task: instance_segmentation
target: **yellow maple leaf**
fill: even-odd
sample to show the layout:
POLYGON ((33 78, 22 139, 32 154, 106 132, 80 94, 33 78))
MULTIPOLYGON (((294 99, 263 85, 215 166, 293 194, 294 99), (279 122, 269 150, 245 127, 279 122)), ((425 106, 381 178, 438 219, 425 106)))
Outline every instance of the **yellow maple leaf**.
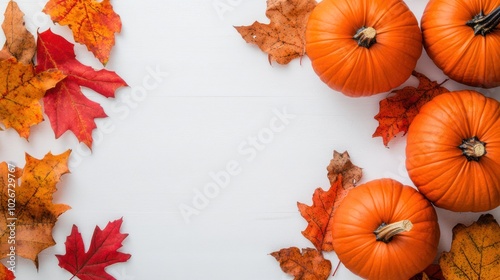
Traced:
POLYGON ((4 124, 5 128, 13 128, 23 137, 27 139, 30 133, 30 127, 43 121, 43 115, 40 100, 48 89, 52 88, 61 80, 66 76, 58 70, 51 69, 35 75, 34 69, 33 65, 18 63, 15 58, 0 61, 0 75, 2 79, 0 82, 0 123, 4 124))
POLYGON ((451 248, 450 252, 445 252, 441 255, 439 263, 441 267, 445 279, 454 279, 458 280, 465 279, 469 280, 492 279, 500 279, 500 226, 491 214, 480 215, 478 221, 469 226, 461 224, 456 225, 453 229, 453 235, 451 248))
POLYGON ((75 41, 84 44, 104 65, 108 62, 111 50, 115 43, 115 38, 114 34, 121 32, 121 20, 118 14, 114 12, 109 0, 96 1, 94 0, 49 0, 42 11, 50 16, 53 21, 62 25, 67 25, 72 30, 75 41))
POLYGON ((69 172, 67 165, 67 161, 71 151, 69 150, 59 155, 53 155, 49 152, 41 161, 26 154, 26 163, 23 170, 5 162, 0 163, 0 186, 1 190, 0 217, 0 256, 9 258, 13 251, 18 256, 34 261, 38 268, 38 254, 43 250, 55 244, 52 235, 52 229, 59 216, 71 207, 63 204, 53 204, 52 197, 61 176, 69 172))

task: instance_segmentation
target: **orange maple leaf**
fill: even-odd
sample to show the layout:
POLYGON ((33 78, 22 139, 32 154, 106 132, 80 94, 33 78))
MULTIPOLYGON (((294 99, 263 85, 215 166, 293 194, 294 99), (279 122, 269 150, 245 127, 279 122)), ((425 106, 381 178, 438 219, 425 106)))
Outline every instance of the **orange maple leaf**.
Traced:
POLYGON ((280 266, 285 273, 294 276, 294 280, 324 280, 328 278, 330 274, 332 266, 330 261, 324 258, 322 254, 315 249, 309 248, 302 249, 302 254, 299 249, 295 247, 284 249, 270 254, 280 263, 280 266))
POLYGON ((26 29, 24 19, 24 14, 20 9, 16 2, 10 0, 4 14, 4 21, 2 24, 2 28, 6 37, 6 41, 2 50, 0 50, 0 60, 7 59, 13 56, 20 62, 26 64, 31 64, 36 50, 36 45, 34 36, 26 29))
POLYGON ((434 97, 449 90, 441 86, 445 81, 439 84, 431 80, 424 75, 415 71, 411 74, 419 79, 419 84, 417 87, 409 86, 393 91, 390 96, 380 101, 380 109, 378 114, 374 118, 380 123, 372 137, 382 136, 384 145, 388 146, 389 141, 395 137, 399 132, 403 132, 403 136, 408 130, 409 126, 419 111, 421 107, 434 97))
POLYGON ((30 133, 30 127, 43 121, 43 115, 40 100, 48 89, 52 88, 61 80, 66 76, 58 70, 51 69, 35 75, 35 71, 32 64, 27 65, 17 62, 15 58, 11 58, 6 60, 0 61, 0 75, 2 79, 0 82, 0 122, 4 124, 6 128, 13 128, 18 132, 21 137, 28 138, 30 133))
POLYGON ((31 260, 38 266, 38 254, 43 250, 55 244, 52 234, 52 230, 59 216, 71 207, 65 204, 52 204, 52 196, 62 175, 69 172, 67 165, 70 150, 58 155, 53 155, 49 153, 41 160, 36 159, 27 154, 24 171, 4 162, 0 164, 0 182, 1 186, 0 219, 0 255, 3 257, 8 256, 13 250, 10 246, 14 246, 16 255, 31 260), (20 186, 16 185, 20 180, 20 186))
POLYGON ((108 62, 111 50, 115 43, 115 33, 121 32, 121 20, 119 15, 114 12, 110 0, 94 1, 96 0, 49 0, 42 11, 51 16, 52 20, 62 25, 68 25, 72 31, 75 41, 84 44, 98 59, 104 65, 108 62))
POLYGON ((255 22, 249 26, 235 26, 236 29, 247 43, 252 43, 257 45, 260 49, 268 54, 268 59, 270 64, 273 60, 281 64, 286 64, 295 58, 305 55, 305 32, 306 24, 310 14, 316 5, 316 0, 268 0, 267 5, 266 16, 270 19, 270 23, 266 24, 255 22))
POLYGON ((340 204, 354 186, 356 182, 360 180, 362 173, 361 169, 353 164, 350 159, 349 154, 345 152, 341 154, 334 150, 333 158, 327 168, 328 172, 328 177, 330 181, 330 187, 327 192, 320 188, 316 189, 312 197, 313 203, 311 207, 299 202, 297 204, 299 211, 304 219, 308 222, 307 228, 302 232, 303 236, 310 240, 318 251, 333 251, 332 238, 333 227, 332 218, 340 204), (348 180, 343 179, 348 177, 348 180))

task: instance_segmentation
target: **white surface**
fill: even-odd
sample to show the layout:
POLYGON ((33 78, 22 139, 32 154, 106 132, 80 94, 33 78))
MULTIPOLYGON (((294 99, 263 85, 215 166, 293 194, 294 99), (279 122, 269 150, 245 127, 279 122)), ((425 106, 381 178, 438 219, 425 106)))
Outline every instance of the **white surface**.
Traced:
MULTIPOLYGON (((121 17, 124 29, 118 36, 107 69, 116 71, 131 86, 118 90, 116 100, 106 100, 89 90, 84 90, 92 99, 101 102, 110 118, 99 120, 92 155, 69 133, 56 140, 47 120, 34 128, 28 143, 11 130, 0 132, 0 161, 12 161, 24 167, 24 152, 41 159, 49 150, 56 155, 71 147, 71 173, 64 176, 54 200, 73 207, 60 217, 52 233, 57 244, 39 254, 40 266, 38 273, 30 261, 22 260, 17 263, 17 279, 69 279, 71 275, 59 267, 55 254, 65 254, 64 243, 73 223, 78 226, 87 247, 95 226, 104 227, 108 222, 123 217, 122 232, 130 233, 121 250, 133 255, 129 262, 112 265, 106 270, 118 279, 222 279, 226 280, 293 279, 281 271, 279 264, 268 253, 292 246, 313 247, 300 233, 308 226, 297 210, 296 201, 310 205, 313 191, 318 187, 328 188, 326 168, 334 150, 349 152, 354 163, 364 169, 363 182, 382 177, 391 177, 411 185, 404 166, 405 138, 400 135, 385 148, 380 137, 371 138, 378 124, 374 117, 383 94, 354 100, 332 91, 316 77, 307 58, 292 61, 288 66, 269 65, 265 54, 256 47, 245 43, 232 25, 249 25, 255 20, 265 22, 266 1, 221 0, 112 1, 115 10, 121 17), (191 205, 196 194, 213 181, 209 173, 220 173, 229 165, 234 171, 226 187, 209 199, 209 204, 186 222, 179 210, 180 205, 191 205), (137 95, 151 71, 163 73, 154 80, 158 83, 144 96, 137 95), (295 116, 282 123, 275 121, 277 110, 295 116), (218 12, 213 6, 225 2, 229 10, 218 12), (251 144, 254 137, 261 137, 266 143, 251 144)), ((33 32, 52 27, 54 32, 72 38, 66 27, 55 26, 40 12, 46 1, 17 0, 26 15, 26 26, 33 32)), ((481 213, 453 213, 438 209, 442 233, 439 251, 449 250, 452 226, 459 222, 471 224, 481 213)), ((439 82, 446 78, 423 53, 416 69, 439 82)), ((78 58, 85 64, 99 68, 99 63, 81 46, 76 47, 78 58)), ((406 1, 417 17, 421 17, 425 1, 406 1)), ((359 279, 342 266, 333 279, 359 279)), ((466 87, 451 81, 445 86, 452 90, 466 87)), ((332 253, 326 255, 335 268, 338 258, 332 253)), ((500 88, 481 92, 499 97, 500 88)), ((500 218, 500 208, 489 212, 500 218)), ((4 11, 7 1, 2 1, 0 10, 4 11)), ((405 84, 417 84, 413 78, 405 84)))

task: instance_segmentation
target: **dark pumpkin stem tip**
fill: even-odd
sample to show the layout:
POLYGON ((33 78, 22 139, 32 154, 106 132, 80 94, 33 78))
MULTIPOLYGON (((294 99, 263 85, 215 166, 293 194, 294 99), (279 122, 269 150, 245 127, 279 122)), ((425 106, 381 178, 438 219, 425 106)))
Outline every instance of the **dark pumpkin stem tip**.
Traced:
POLYGON ((376 44, 376 34, 377 34, 376 30, 372 27, 361 27, 356 33, 353 37, 357 42, 359 46, 367 48, 370 48, 375 42, 376 44))
POLYGON ((480 35, 485 36, 489 33, 493 31, 500 23, 500 6, 499 6, 487 15, 484 15, 484 12, 482 11, 472 19, 465 24, 469 26, 474 30, 474 35, 480 35))
POLYGON ((486 154, 486 143, 481 141, 475 136, 473 137, 468 139, 464 139, 459 147, 462 151, 462 154, 466 157, 468 161, 479 161, 480 158, 486 154))

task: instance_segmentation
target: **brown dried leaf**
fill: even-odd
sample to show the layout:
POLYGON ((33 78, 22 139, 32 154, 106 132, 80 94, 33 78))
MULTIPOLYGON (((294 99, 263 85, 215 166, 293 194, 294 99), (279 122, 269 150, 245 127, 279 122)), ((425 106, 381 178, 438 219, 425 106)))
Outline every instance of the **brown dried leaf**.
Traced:
POLYGON ((4 21, 2 25, 2 28, 6 36, 6 41, 4 46, 0 53, 0 61, 9 58, 9 55, 14 56, 18 62, 26 64, 31 64, 36 50, 36 45, 34 36, 26 29, 24 19, 24 14, 20 9, 16 2, 10 1, 4 13, 4 21))
POLYGON ((500 279, 500 227, 498 223, 491 214, 485 214, 480 216, 478 221, 469 226, 458 224, 453 228, 453 237, 450 252, 444 252, 441 256, 439 262, 445 279, 461 280, 500 279))
POLYGON ((355 165, 351 162, 350 157, 347 151, 343 152, 342 154, 334 150, 333 158, 327 168, 328 173, 327 174, 328 178, 330 181, 331 185, 334 184, 338 177, 338 175, 342 175, 342 185, 345 190, 349 189, 355 186, 357 182, 361 179, 362 175, 362 169, 355 165))
POLYGON ((305 28, 310 14, 316 5, 316 0, 267 0, 267 7, 266 16, 270 19, 270 23, 266 24, 255 22, 249 26, 235 26, 236 29, 247 43, 255 44, 263 51, 267 53, 269 62, 275 61, 281 64, 286 64, 295 58, 302 57, 305 53, 305 28))
POLYGON ((324 258, 322 254, 315 249, 309 248, 302 249, 302 254, 299 249, 295 247, 284 249, 270 254, 280 263, 280 266, 285 273, 294 276, 294 280, 324 280, 328 278, 330 274, 332 266, 330 261, 324 258))

